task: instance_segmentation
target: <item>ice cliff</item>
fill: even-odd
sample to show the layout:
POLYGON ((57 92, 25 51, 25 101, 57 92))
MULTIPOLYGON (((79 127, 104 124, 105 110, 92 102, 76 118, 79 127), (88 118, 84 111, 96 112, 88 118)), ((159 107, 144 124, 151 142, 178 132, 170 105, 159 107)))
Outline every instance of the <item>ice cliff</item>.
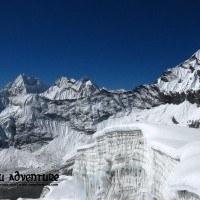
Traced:
MULTIPOLYGON (((171 128, 149 124, 137 124, 133 125, 127 125, 115 126, 94 134, 95 142, 79 148, 74 167, 73 173, 77 182, 85 192, 84 199, 89 200, 145 200, 195 200, 200 199, 198 195, 200 194, 199 185, 199 180, 190 184, 192 180, 189 177, 185 184, 182 183, 183 176, 187 177, 192 175, 192 171, 186 171, 189 163, 184 163, 183 154, 179 152, 180 148, 184 148, 190 143, 200 139, 199 131, 195 131, 187 129, 171 128), (179 176, 171 175, 179 168, 179 176)), ((198 162, 193 162, 193 165, 197 164, 196 169, 200 166, 198 162)), ((190 151, 192 154, 200 151, 190 151)))

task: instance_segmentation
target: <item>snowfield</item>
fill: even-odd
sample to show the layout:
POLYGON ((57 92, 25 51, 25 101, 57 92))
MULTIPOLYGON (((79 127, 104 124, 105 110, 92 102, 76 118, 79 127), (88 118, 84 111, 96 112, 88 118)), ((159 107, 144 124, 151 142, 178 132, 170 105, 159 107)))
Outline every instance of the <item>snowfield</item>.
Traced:
POLYGON ((115 115, 111 116, 109 119, 102 122, 97 125, 97 130, 101 130, 106 127, 115 125, 116 124, 129 124, 138 122, 143 123, 154 123, 166 125, 175 126, 188 127, 192 122, 198 120, 196 119, 200 119, 200 108, 198 105, 194 104, 191 103, 186 100, 178 105, 172 104, 168 104, 162 105, 148 109, 138 109, 134 108, 131 112, 123 113, 125 112, 120 112, 115 115), (176 120, 176 122, 173 121, 176 120))
MULTIPOLYGON (((112 180, 111 183, 105 182, 104 171, 108 173, 109 165, 103 165, 100 169, 99 166, 101 158, 101 154, 95 154, 95 148, 101 148, 106 154, 106 162, 115 162, 119 151, 121 155, 128 156, 128 160, 131 160, 129 145, 131 141, 131 132, 137 133, 141 132, 147 142, 142 145, 146 152, 149 148, 153 149, 154 153, 149 152, 146 158, 148 160, 147 165, 142 165, 154 179, 157 177, 157 164, 152 165, 149 157, 154 155, 153 161, 157 162, 161 162, 160 166, 164 172, 160 174, 161 181, 160 185, 165 184, 160 190, 162 192, 163 198, 167 200, 172 199, 182 199, 178 192, 183 191, 187 191, 184 199, 198 199, 198 194, 200 197, 200 147, 200 130, 182 127, 175 127, 157 124, 141 123, 133 123, 135 124, 117 125, 109 127, 95 133, 93 137, 94 142, 77 148, 78 154, 74 169, 74 173, 75 177, 70 177, 62 176, 60 177, 58 186, 48 186, 49 190, 45 196, 39 199, 42 200, 74 200, 97 199, 101 196, 102 199, 113 200, 113 191, 117 192, 116 185, 113 189, 108 191, 108 195, 105 199, 105 186, 112 188, 116 180, 112 180), (121 141, 128 141, 128 144, 122 142, 124 146, 118 146, 120 149, 109 147, 111 140, 114 142, 117 134, 120 135, 121 141), (81 182, 82 173, 89 177, 95 176, 93 177, 95 178, 85 179, 85 182, 81 182), (92 186, 94 184, 93 188, 88 189, 88 180, 92 186), (98 141, 106 140, 108 137, 108 143, 104 142, 102 143, 98 141), (95 168, 93 170, 92 167, 91 162, 93 162, 95 168), (157 154, 155 158, 155 154, 157 151, 162 153, 157 154), (122 135, 126 136, 124 140, 122 135), (169 170, 169 173, 166 177, 166 174, 169 170), (103 143, 106 147, 101 146, 103 143), (146 144, 148 148, 144 148, 146 144), (106 151, 108 147, 109 152, 106 151), (94 155, 96 158, 92 158, 94 155)), ((124 179, 123 186, 125 189, 127 186, 127 179, 130 180, 133 174, 128 174, 128 178, 124 175, 121 170, 129 165, 125 160, 124 162, 113 165, 111 172, 117 168, 119 174, 120 173, 121 179, 124 179)), ((154 198, 158 199, 155 193, 153 197, 150 191, 148 195, 144 198, 150 199, 154 198)), ((137 143, 134 143, 134 148, 130 151, 134 152, 137 147, 137 143)), ((140 195, 134 197, 135 200, 140 199, 140 195)), ((142 177, 142 178, 147 181, 145 176, 145 172, 142 177)), ((128 168, 133 166, 136 164, 132 163, 128 168)), ((139 192, 141 190, 137 188, 139 192)))

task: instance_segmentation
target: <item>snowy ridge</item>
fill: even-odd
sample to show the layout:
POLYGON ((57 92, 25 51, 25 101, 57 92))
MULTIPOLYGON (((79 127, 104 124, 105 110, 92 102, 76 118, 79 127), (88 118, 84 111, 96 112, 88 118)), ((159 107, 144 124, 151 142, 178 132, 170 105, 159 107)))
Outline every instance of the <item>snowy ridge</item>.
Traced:
POLYGON ((200 116, 200 107, 187 101, 184 101, 184 102, 178 105, 172 104, 168 104, 162 105, 149 109, 133 109, 131 113, 128 113, 120 112, 115 115, 111 116, 108 120, 102 122, 97 125, 97 130, 101 130, 105 128, 105 127, 112 126, 119 124, 129 124, 137 122, 145 123, 146 122, 152 123, 153 122, 160 124, 170 125, 175 126, 181 126, 185 127, 189 126, 191 127, 195 126, 195 122, 199 122, 200 116))
POLYGON ((175 67, 176 68, 168 69, 158 80, 157 85, 161 91, 167 93, 171 92, 175 93, 177 92, 179 93, 186 92, 189 90, 199 90, 200 88, 200 50, 193 54, 189 59, 175 67))
POLYGON ((44 94, 44 96, 50 99, 60 100, 69 99, 77 99, 83 97, 89 96, 96 92, 100 91, 99 90, 87 77, 84 77, 84 78, 80 80, 71 79, 64 77, 62 77, 56 81, 54 85, 55 86, 50 87, 44 94))
POLYGON ((48 88, 49 87, 37 78, 27 76, 23 75, 19 75, 14 81, 8 84, 5 88, 5 90, 8 90, 11 95, 15 95, 23 93, 41 93, 47 90, 48 88))

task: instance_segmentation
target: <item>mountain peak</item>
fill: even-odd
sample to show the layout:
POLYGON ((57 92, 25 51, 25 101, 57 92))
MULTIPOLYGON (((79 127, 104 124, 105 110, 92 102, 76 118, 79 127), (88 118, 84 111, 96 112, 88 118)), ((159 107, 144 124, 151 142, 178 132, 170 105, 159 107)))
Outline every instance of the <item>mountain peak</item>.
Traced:
POLYGON ((191 90, 195 91, 200 89, 200 50, 199 50, 195 53, 188 59, 176 66, 176 67, 169 69, 163 73, 161 77, 158 79, 157 84, 161 91, 167 93, 171 92, 176 93, 180 93, 185 92, 189 90, 191 90))
POLYGON ((194 53, 192 57, 194 57, 198 60, 200 60, 200 49, 195 53, 194 53))
POLYGON ((42 81, 37 78, 31 77, 32 76, 27 76, 24 74, 20 74, 15 80, 7 85, 6 84, 5 90, 7 90, 13 95, 15 95, 23 93, 41 93, 47 90, 48 88, 48 86, 42 82, 42 81))
POLYGON ((62 77, 58 79, 52 87, 50 87, 48 91, 46 91, 44 95, 49 98, 52 99, 60 100, 69 99, 75 99, 83 97, 89 96, 95 92, 99 91, 99 88, 94 84, 92 82, 88 77, 83 77, 82 79, 78 80, 73 79, 73 78, 62 77))
POLYGON ((70 85, 75 83, 77 81, 75 79, 66 77, 62 77, 58 79, 57 79, 54 84, 55 85, 57 85, 59 87, 70 85))
POLYGON ((90 77, 84 76, 81 78, 82 83, 83 82, 92 81, 88 78, 90 77))

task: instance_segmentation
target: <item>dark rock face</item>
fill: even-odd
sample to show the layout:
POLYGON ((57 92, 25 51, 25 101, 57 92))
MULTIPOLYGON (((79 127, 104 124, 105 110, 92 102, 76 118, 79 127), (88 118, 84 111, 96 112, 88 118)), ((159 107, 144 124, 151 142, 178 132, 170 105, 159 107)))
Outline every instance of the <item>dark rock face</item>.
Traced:
POLYGON ((199 198, 199 196, 194 193, 190 192, 186 190, 182 190, 177 192, 177 197, 181 199, 193 199, 198 200, 199 198))
POLYGON ((174 124, 179 124, 179 123, 175 118, 174 116, 172 119, 172 120, 174 124))
POLYGON ((20 186, 20 190, 19 187, 8 187, 2 186, 0 189, 0 199, 6 199, 15 200, 21 197, 26 198, 39 198, 44 186, 43 185, 39 186, 20 186))
POLYGON ((159 98, 160 102, 162 102, 163 104, 170 103, 168 104, 173 104, 177 105, 182 103, 187 100, 188 101, 193 104, 195 103, 196 104, 199 106, 200 104, 200 90, 194 91, 190 90, 192 91, 190 91, 179 93, 175 93, 171 92, 166 94, 161 92, 159 94, 159 98))
POLYGON ((184 93, 173 93, 171 92, 167 94, 161 93, 159 93, 159 95, 160 99, 163 104, 169 103, 170 104, 175 104, 177 105, 185 101, 186 99, 186 94, 184 93))
POLYGON ((162 74, 161 79, 161 80, 165 82, 169 82, 168 77, 171 73, 172 75, 172 72, 170 71, 166 71, 162 74))
POLYGON ((194 120, 196 121, 192 121, 190 125, 189 126, 189 127, 194 128, 199 128, 200 126, 200 120, 194 120))

